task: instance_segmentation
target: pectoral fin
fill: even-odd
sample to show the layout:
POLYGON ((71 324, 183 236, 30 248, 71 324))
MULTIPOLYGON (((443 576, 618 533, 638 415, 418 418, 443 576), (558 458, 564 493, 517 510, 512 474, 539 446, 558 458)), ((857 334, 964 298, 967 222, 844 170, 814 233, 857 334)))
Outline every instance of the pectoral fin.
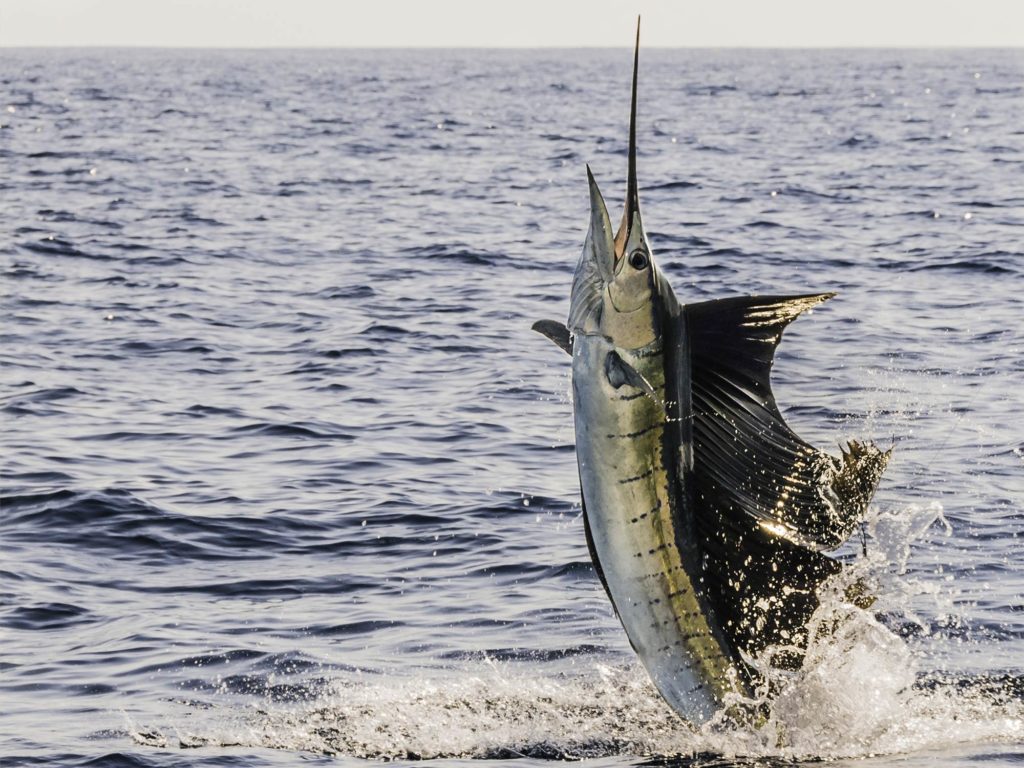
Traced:
POLYGON ((643 375, 621 358, 617 352, 613 351, 607 354, 605 361, 605 373, 609 383, 613 388, 618 389, 627 384, 643 391, 664 410, 665 405, 663 400, 659 397, 656 391, 643 375))
POLYGON ((572 355, 573 349, 572 337, 569 331, 565 325, 556 321, 546 319, 535 322, 532 327, 533 330, 543 335, 549 339, 568 354, 572 355))

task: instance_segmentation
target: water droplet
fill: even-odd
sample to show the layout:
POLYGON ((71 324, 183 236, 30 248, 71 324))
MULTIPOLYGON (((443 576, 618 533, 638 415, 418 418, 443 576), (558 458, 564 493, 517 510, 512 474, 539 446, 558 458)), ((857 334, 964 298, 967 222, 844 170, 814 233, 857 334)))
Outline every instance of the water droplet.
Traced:
POLYGON ((97 174, 97 167, 96 169, 95 167, 90 169, 89 174, 91 176, 96 176, 97 174))

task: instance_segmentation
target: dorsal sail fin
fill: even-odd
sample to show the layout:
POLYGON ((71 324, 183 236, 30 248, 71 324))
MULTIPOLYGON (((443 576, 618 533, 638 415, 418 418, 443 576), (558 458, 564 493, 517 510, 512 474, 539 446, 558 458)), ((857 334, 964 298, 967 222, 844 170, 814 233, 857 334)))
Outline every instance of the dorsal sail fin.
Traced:
POLYGON ((714 495, 720 508, 770 534, 821 550, 834 549, 847 539, 864 514, 889 455, 870 444, 852 443, 840 460, 812 447, 791 431, 778 409, 770 385, 770 373, 775 350, 787 325, 803 312, 835 295, 820 295, 743 297, 687 305, 684 309, 691 370, 694 454, 699 457, 702 493, 714 495))
POLYGON ((864 514, 889 455, 870 444, 852 443, 841 459, 818 451, 797 436, 785 423, 770 388, 770 374, 774 353, 786 326, 800 314, 834 295, 743 297, 686 305, 682 316, 692 387, 692 469, 684 472, 686 497, 693 510, 709 594, 723 629, 735 647, 753 655, 770 645, 805 646, 804 627, 818 604, 816 591, 821 582, 841 569, 841 565, 818 550, 834 549, 845 541, 864 514))

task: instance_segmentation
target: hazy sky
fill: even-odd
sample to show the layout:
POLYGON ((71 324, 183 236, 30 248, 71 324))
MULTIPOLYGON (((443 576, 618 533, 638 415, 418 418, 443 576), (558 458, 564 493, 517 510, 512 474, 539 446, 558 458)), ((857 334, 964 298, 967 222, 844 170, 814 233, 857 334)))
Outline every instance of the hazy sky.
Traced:
POLYGON ((294 47, 461 46, 628 46, 636 13, 644 16, 643 42, 647 46, 1024 46, 1024 0, 640 0, 632 3, 619 0, 362 0, 0 0, 0 46, 89 45, 294 47))

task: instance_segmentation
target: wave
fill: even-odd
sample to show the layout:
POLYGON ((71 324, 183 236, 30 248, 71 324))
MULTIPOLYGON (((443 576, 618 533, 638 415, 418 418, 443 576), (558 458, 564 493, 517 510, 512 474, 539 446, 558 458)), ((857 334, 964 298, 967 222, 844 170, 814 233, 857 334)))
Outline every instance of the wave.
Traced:
POLYGON ((0 626, 5 626, 11 629, 22 630, 43 630, 62 629, 90 622, 94 620, 87 609, 80 606, 64 603, 43 603, 24 606, 15 606, 4 611, 0 616, 0 626))
POLYGON ((231 434, 224 437, 224 439, 233 439, 237 435, 251 435, 305 439, 320 441, 338 440, 345 441, 351 441, 356 439, 356 435, 340 431, 329 425, 290 423, 271 423, 257 422, 232 429, 231 434))
POLYGON ((475 250, 464 244, 433 244, 422 246, 415 246, 403 249, 402 253, 413 259, 423 259, 449 261, 474 266, 494 266, 499 263, 499 258, 495 255, 475 250))
POLYGON ((641 186, 641 192, 654 191, 688 189, 701 187, 700 183, 683 180, 678 180, 657 184, 641 186))
POLYGON ((936 261, 910 266, 911 271, 927 271, 946 270, 971 273, 1000 274, 1015 274, 1021 270, 1009 265, 1020 265, 1024 259, 1023 255, 1002 251, 996 251, 981 254, 969 258, 945 261, 936 261))
POLYGON ((171 353, 181 353, 207 355, 212 354, 215 350, 211 347, 201 343, 199 339, 189 337, 185 338, 171 338, 159 340, 136 340, 123 342, 120 347, 123 351, 130 352, 134 356, 146 357, 171 353))
MULTIPOLYGON (((242 515, 194 516, 168 511, 141 500, 125 490, 79 491, 63 489, 46 492, 24 493, 7 492, 0 500, 4 510, 3 527, 8 543, 30 544, 43 542, 103 553, 117 559, 175 562, 194 560, 261 559, 269 557, 271 552, 301 549, 307 538, 318 539, 327 529, 327 525, 282 512, 268 517, 242 515)), ((285 578, 271 584, 239 583, 173 587, 170 591, 196 589, 237 594, 248 588, 260 595, 274 588, 287 592, 298 588, 285 578)), ((331 527, 341 531, 346 525, 339 522, 331 527)), ((123 585, 132 590, 136 585, 123 585)))
MULTIPOLYGON (((28 768, 32 766, 45 766, 60 765, 69 768, 168 768, 172 766, 183 768, 189 768, 197 764, 193 759, 168 760, 166 756, 154 757, 150 755, 128 754, 121 751, 97 754, 93 752, 79 753, 54 751, 44 755, 20 755, 12 748, 4 758, 5 768, 28 768)), ((220 766, 234 765, 235 761, 225 761, 219 758, 202 761, 201 765, 220 766)), ((96 738, 118 736, 121 733, 98 732, 96 738)), ((260 765, 254 761, 249 765, 260 765)))
POLYGON ((77 247, 69 240, 55 236, 50 236, 39 240, 22 242, 19 247, 27 251, 44 256, 60 256, 103 261, 109 261, 113 258, 108 255, 84 251, 77 247))

